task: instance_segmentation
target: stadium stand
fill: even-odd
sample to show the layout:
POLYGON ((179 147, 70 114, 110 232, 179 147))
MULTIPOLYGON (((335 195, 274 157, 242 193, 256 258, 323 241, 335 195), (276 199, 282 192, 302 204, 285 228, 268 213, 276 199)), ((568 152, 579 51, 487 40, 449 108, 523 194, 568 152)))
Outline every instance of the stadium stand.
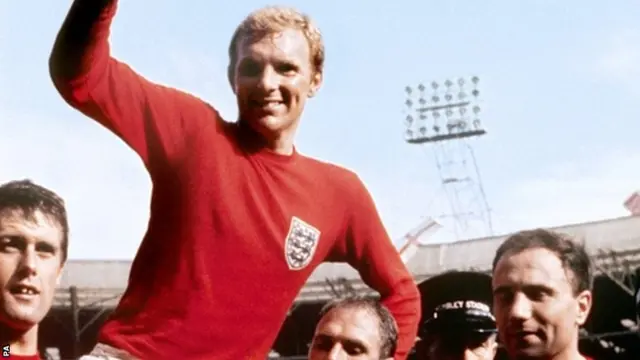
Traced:
MULTIPOLYGON (((590 319, 585 328, 581 346, 586 353, 603 356, 609 359, 640 359, 640 343, 637 328, 634 297, 635 281, 640 263, 640 215, 559 227, 552 229, 567 234, 583 242, 596 261, 598 275, 595 285, 594 308, 590 319)), ((50 348, 51 353, 59 352, 60 359, 72 359, 92 348, 100 326, 117 303, 127 283, 130 261, 104 261, 70 260, 65 269, 52 310, 41 327, 41 348, 50 348)), ((274 346, 274 353, 281 357, 302 356, 306 353, 317 318, 317 313, 325 302, 337 296, 348 294, 376 296, 361 280, 356 271, 346 264, 323 264, 316 269, 296 300, 274 346)), ((452 243, 421 245, 406 263, 418 283, 431 276, 447 270, 465 270, 490 271, 492 259, 496 249, 507 236, 497 236, 452 243)))

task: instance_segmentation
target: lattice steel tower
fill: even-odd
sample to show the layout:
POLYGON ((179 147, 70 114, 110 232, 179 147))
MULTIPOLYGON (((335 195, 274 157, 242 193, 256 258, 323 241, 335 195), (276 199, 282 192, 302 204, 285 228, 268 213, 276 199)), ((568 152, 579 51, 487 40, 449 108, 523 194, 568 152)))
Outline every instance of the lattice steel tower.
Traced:
POLYGON ((440 220, 446 228, 453 232, 457 240, 461 240, 485 236, 491 236, 493 232, 490 209, 485 195, 473 149, 469 140, 487 134, 479 119, 480 108, 479 103, 478 76, 470 79, 460 78, 455 81, 447 80, 442 83, 433 82, 428 85, 420 84, 415 87, 407 86, 405 90, 407 95, 405 111, 405 139, 409 144, 428 145, 433 150, 442 188, 439 194, 445 194, 449 206, 449 213, 440 215, 440 220))

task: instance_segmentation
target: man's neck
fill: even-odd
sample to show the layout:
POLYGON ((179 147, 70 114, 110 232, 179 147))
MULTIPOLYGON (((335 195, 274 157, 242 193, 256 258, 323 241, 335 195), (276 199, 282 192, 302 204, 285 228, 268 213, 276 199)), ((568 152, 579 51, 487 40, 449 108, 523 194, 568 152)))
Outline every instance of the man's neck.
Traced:
POLYGON ((280 137, 280 138, 270 141, 266 147, 270 151, 280 155, 289 156, 293 154, 294 152, 293 137, 280 137))
POLYGON ((27 330, 17 330, 0 323, 0 342, 3 346, 8 344, 12 355, 32 356, 38 353, 38 325, 36 325, 27 330))
POLYGON ((239 120, 239 127, 242 137, 244 137, 247 142, 248 147, 253 150, 261 150, 265 149, 269 151, 280 155, 289 156, 294 153, 294 141, 296 129, 295 127, 286 130, 274 137, 267 137, 257 132, 249 125, 239 120))
POLYGON ((586 358, 582 355, 580 353, 577 348, 578 347, 572 347, 568 349, 567 350, 557 354, 556 355, 543 360, 585 360, 586 358))

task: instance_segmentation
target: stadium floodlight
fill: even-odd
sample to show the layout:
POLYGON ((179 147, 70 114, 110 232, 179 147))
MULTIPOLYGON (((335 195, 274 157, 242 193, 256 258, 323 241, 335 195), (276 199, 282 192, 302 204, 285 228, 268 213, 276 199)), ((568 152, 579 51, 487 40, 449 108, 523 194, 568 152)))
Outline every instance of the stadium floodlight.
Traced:
POLYGON ((629 330, 634 331, 638 331, 640 328, 639 324, 638 324, 634 321, 630 319, 622 319, 620 322, 622 326, 629 330))
POLYGON ((405 91, 407 96, 405 100, 406 110, 412 120, 405 120, 405 140, 411 143, 424 143, 459 138, 479 136, 486 133, 479 118, 480 109, 479 102, 478 77, 474 76, 470 78, 447 79, 440 83, 432 81, 429 87, 420 82, 416 87, 406 86, 405 91))
POLYGON ((411 115, 407 115, 407 117, 405 119, 405 126, 410 127, 413 123, 413 117, 411 115))

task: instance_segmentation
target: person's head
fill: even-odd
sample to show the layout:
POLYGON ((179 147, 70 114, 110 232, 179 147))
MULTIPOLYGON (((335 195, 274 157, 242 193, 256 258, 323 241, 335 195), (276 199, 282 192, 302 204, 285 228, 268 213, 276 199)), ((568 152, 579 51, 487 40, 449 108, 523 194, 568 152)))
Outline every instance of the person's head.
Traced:
POLYGON ((418 349, 419 359, 438 360, 493 360, 496 355, 498 346, 496 333, 481 333, 465 332, 457 333, 452 331, 446 335, 442 333, 435 336, 427 335, 419 343, 418 349))
POLYGON ((295 130, 308 98, 313 97, 319 89, 322 83, 325 52, 322 36, 319 30, 309 17, 292 8, 280 7, 265 7, 250 14, 237 28, 233 36, 228 49, 229 57, 228 77, 233 90, 236 95, 241 123, 245 122, 257 132, 269 140, 292 134, 295 130))
POLYGON ((480 272, 464 271, 450 271, 427 279, 419 284, 420 292, 424 294, 422 298, 422 319, 419 333, 420 339, 416 346, 416 351, 419 359, 448 360, 491 360, 495 357, 497 350, 496 322, 491 312, 492 295, 491 282, 491 276, 480 272))
POLYGON ((575 242, 567 236, 543 229, 518 232, 508 237, 497 250, 493 263, 493 277, 494 309, 500 336, 511 359, 546 359, 557 354, 577 352, 579 329, 587 320, 592 304, 593 269, 590 258, 582 245, 575 242))
POLYGON ((395 321, 388 309, 377 300, 360 298, 347 298, 328 303, 320 312, 320 319, 315 331, 309 353, 309 360, 346 360, 351 359, 374 360, 393 359, 396 350, 398 338, 398 329, 395 321))
POLYGON ((0 186, 0 324, 16 331, 26 331, 39 323, 46 315, 52 304, 56 286, 67 256, 68 232, 67 216, 64 202, 57 194, 28 180, 10 182, 0 186))

